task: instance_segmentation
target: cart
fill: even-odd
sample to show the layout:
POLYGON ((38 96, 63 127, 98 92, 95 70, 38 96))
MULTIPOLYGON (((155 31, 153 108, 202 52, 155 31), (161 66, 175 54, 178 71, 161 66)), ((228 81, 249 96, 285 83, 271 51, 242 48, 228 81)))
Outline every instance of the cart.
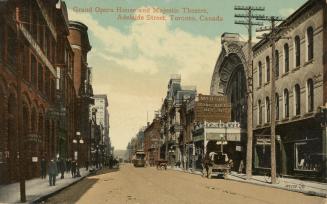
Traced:
POLYGON ((230 172, 231 166, 232 164, 230 159, 229 161, 227 154, 219 152, 217 153, 210 153, 207 162, 204 162, 203 175, 204 176, 208 177, 210 180, 212 177, 213 176, 223 176, 225 179, 230 172))
POLYGON ((157 160, 155 161, 156 167, 158 170, 166 170, 167 168, 168 161, 166 160, 157 160))

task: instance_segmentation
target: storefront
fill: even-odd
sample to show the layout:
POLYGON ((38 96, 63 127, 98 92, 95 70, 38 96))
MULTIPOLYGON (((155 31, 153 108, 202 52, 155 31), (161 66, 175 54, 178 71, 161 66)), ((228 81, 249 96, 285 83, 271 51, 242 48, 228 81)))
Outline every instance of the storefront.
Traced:
POLYGON ((199 124, 195 125, 193 133, 193 140, 195 148, 194 156, 194 160, 195 166, 198 169, 202 167, 201 165, 202 161, 206 154, 213 152, 222 152, 227 153, 228 157, 233 160, 234 165, 232 170, 238 170, 241 160, 244 160, 241 155, 245 155, 245 147, 244 143, 245 135, 245 130, 241 129, 239 122, 231 122, 225 123, 221 122, 206 122, 199 124))
MULTIPOLYGON (((287 176, 312 179, 317 178, 315 179, 321 178, 323 172, 322 161, 323 157, 322 144, 322 129, 319 122, 314 119, 308 119, 286 124, 276 125, 276 161, 277 173, 287 176)), ((267 129, 256 130, 254 136, 255 141, 254 150, 254 162, 255 172, 260 174, 266 171, 270 171, 271 163, 270 134, 269 136, 270 128, 265 128, 267 129)))

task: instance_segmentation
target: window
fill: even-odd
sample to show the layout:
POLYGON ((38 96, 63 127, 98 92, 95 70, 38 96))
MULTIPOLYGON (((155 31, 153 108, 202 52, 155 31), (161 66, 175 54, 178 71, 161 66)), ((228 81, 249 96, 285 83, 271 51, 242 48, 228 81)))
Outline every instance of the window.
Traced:
POLYGON ((277 49, 275 52, 275 77, 278 78, 279 76, 279 52, 277 49))
POLYGON ((285 89, 284 92, 284 117, 287 118, 289 117, 289 93, 287 89, 285 89))
POLYGON ((257 161, 256 163, 256 167, 266 168, 270 168, 271 164, 271 148, 269 143, 260 143, 255 146, 255 152, 257 161))
POLYGON ((279 120, 279 95, 277 92, 275 95, 275 105, 276 109, 275 112, 276 116, 276 120, 279 120))
POLYGON ((300 66, 300 58, 301 54, 300 45, 300 37, 298 36, 296 36, 294 41, 295 45, 295 65, 296 67, 300 66))
POLYGON ((44 82, 43 77, 43 67, 39 62, 38 67, 38 88, 40 92, 41 90, 42 94, 44 90, 43 85, 43 80, 44 82))
POLYGON ((262 84, 262 65, 261 61, 259 61, 258 66, 258 73, 259 77, 258 75, 259 81, 259 86, 263 85, 262 84))
POLYGON ((45 89, 46 95, 50 100, 50 74, 48 68, 46 68, 45 75, 45 89))
POLYGON ((317 148, 314 147, 321 147, 321 146, 318 141, 319 140, 312 140, 312 141, 297 143, 294 144, 295 154, 295 165, 294 165, 296 170, 315 171, 321 171, 322 157, 316 151, 317 148))
POLYGON ((32 84, 36 86, 37 84, 37 63, 36 59, 34 55, 31 55, 31 80, 32 84))
POLYGON ((270 80, 270 59, 268 55, 266 58, 266 82, 269 82, 270 80))
POLYGON ((269 97, 266 97, 266 122, 269 123, 270 121, 270 102, 269 97))
POLYGON ((7 61, 10 66, 13 70, 15 70, 16 56, 17 56, 16 49, 16 41, 17 41, 15 32, 8 26, 7 41, 7 61))
POLYGON ((30 81, 30 78, 29 73, 30 75, 29 68, 29 56, 30 58, 29 52, 29 48, 26 46, 24 46, 23 62, 23 77, 26 81, 30 81))
POLYGON ((312 112, 314 108, 314 89, 313 80, 311 79, 310 78, 307 82, 307 97, 308 97, 307 101, 308 99, 307 104, 308 104, 307 106, 308 112, 312 112))
POLYGON ((261 125, 262 123, 262 111, 261 100, 259 100, 258 103, 258 114, 259 122, 258 120, 259 123, 257 124, 261 125))
POLYGON ((314 32, 312 27, 309 27, 307 30, 307 47, 308 45, 307 49, 308 53, 307 54, 308 61, 312 60, 313 59, 314 51, 314 32))
POLYGON ((300 115, 300 111, 301 103, 300 99, 301 95, 300 91, 300 87, 297 83, 294 88, 294 90, 295 98, 294 96, 295 102, 294 100, 295 104, 295 115, 300 115))
POLYGON ((284 73, 288 73, 289 71, 289 47, 287 43, 284 45, 284 73))

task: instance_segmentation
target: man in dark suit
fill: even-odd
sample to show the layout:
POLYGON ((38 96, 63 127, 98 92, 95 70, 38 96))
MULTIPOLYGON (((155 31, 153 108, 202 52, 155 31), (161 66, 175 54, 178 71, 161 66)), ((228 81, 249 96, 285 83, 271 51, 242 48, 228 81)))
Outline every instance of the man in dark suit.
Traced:
POLYGON ((58 174, 58 169, 56 161, 53 159, 52 158, 49 164, 48 172, 49 176, 49 185, 51 186, 55 186, 56 178, 56 177, 58 174))

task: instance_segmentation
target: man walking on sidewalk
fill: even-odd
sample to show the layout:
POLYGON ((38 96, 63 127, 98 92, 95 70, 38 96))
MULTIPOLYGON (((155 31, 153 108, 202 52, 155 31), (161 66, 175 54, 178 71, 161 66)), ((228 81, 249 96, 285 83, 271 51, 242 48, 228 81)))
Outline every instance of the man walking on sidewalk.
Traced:
POLYGON ((55 186, 56 178, 56 177, 58 174, 58 170, 56 162, 55 163, 54 159, 51 159, 50 163, 49 164, 48 172, 49 176, 49 185, 51 186, 55 186))

